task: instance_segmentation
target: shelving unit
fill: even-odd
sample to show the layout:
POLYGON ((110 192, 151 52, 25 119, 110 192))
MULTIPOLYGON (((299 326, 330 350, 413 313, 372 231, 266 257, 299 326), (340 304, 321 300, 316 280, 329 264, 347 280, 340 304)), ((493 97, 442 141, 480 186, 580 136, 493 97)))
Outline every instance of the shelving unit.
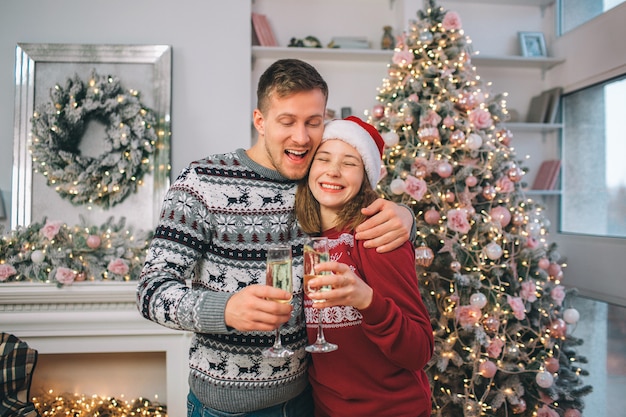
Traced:
MULTIPOLYGON (((319 48, 285 47, 274 47, 252 46, 252 54, 253 58, 257 58, 278 59, 290 57, 298 57, 302 59, 309 59, 339 61, 346 61, 389 62, 394 52, 389 50, 365 49, 319 48)), ((544 71, 548 70, 564 62, 564 59, 549 57, 496 56, 480 55, 475 55, 472 59, 473 63, 478 65, 496 67, 538 68, 544 71)))
MULTIPOLYGON (((482 42, 490 48, 487 52, 477 49, 478 53, 472 56, 472 62, 481 74, 498 86, 497 91, 510 93, 509 108, 520 109, 529 102, 533 94, 550 87, 543 85, 546 72, 565 62, 561 57, 526 57, 517 55, 517 31, 541 26, 546 9, 554 6, 556 0, 441 0, 440 4, 451 10, 458 8, 469 12, 468 19, 476 27, 482 28, 475 19, 497 19, 497 36, 483 37, 482 42), (511 16, 506 10, 514 5, 521 15, 511 16), (472 13, 472 7, 467 4, 482 5, 481 12, 472 13), (484 17, 483 10, 489 10, 492 15, 484 17), (537 7, 540 12, 532 11, 532 7, 537 7), (497 42, 501 44, 493 45, 486 42, 497 42)), ((391 62, 393 50, 365 49, 274 47, 252 46, 251 50, 253 86, 264 68, 274 60, 291 57, 305 60, 312 63, 326 79, 330 87, 329 108, 337 111, 342 107, 350 107, 355 115, 361 115, 375 103, 376 90, 386 75, 387 64, 391 62)), ((291 34, 319 33, 320 29, 306 18, 296 25, 293 17, 295 12, 308 16, 325 15, 325 35, 363 35, 370 39, 370 45, 376 47, 378 32, 370 30, 391 23, 399 31, 407 21, 415 18, 414 12, 423 6, 422 0, 408 0, 368 1, 363 6, 366 12, 355 21, 344 22, 342 18, 352 5, 362 5, 360 0, 323 1, 314 7, 302 0, 297 5, 286 0, 254 0, 253 7, 269 15, 277 33, 282 35, 282 45, 291 34)), ((534 176, 542 160, 559 157, 561 124, 550 124, 517 122, 503 124, 516 135, 515 147, 519 156, 529 155, 529 178, 534 176)), ((560 191, 527 190, 527 195, 546 196, 560 196, 560 191)), ((466 31, 476 47, 480 47, 472 33, 466 31)), ((524 120, 523 109, 519 116, 524 120)))

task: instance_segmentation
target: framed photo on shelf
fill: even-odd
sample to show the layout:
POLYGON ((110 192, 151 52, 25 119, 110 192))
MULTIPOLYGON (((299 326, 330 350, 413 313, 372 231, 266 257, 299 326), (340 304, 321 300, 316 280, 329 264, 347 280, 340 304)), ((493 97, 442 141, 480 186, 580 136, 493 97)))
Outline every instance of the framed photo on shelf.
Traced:
MULTIPOLYGON (((110 217, 125 217, 128 225, 138 229, 151 230, 158 220, 163 199, 169 185, 171 90, 171 47, 167 45, 120 45, 19 43, 16 48, 16 79, 13 178, 13 196, 11 227, 26 226, 45 217, 72 225, 79 224, 81 215, 90 225, 103 223, 110 217), (107 206, 88 203, 77 203, 60 194, 57 187, 91 183, 86 180, 80 183, 54 181, 55 186, 48 184, 47 173, 37 170, 31 151, 34 120, 51 109, 76 90, 102 97, 102 101, 75 100, 75 108, 81 111, 79 118, 70 119, 68 110, 60 113, 59 122, 76 124, 72 137, 64 130, 49 128, 56 133, 56 140, 68 138, 77 142, 75 150, 67 145, 63 150, 64 158, 73 162, 55 169, 68 178, 77 173, 94 171, 87 178, 91 180, 108 166, 105 173, 107 177, 124 179, 98 188, 102 193, 132 182, 138 182, 137 188, 120 201, 107 206), (94 103, 132 103, 132 107, 111 111, 108 118, 97 117, 94 103), (129 128, 131 120, 149 124, 157 137, 152 147, 138 137, 149 128, 129 128), (150 165, 140 179, 125 175, 131 164, 131 160, 135 166, 150 165), (139 160, 139 153, 130 149, 131 138, 153 152, 139 160), (108 79, 108 85, 115 86, 118 79, 123 92, 99 87, 98 81, 108 79), (116 126, 120 129, 119 140, 113 135, 116 126)), ((37 139, 39 143, 56 143, 47 138, 37 139)), ((89 190, 87 195, 95 199, 100 196, 89 190)), ((49 155, 52 160, 56 153, 51 147, 49 155)))
POLYGON ((527 57, 547 57, 547 52, 545 40, 543 32, 519 32, 518 34, 519 36, 520 48, 522 56, 527 57))

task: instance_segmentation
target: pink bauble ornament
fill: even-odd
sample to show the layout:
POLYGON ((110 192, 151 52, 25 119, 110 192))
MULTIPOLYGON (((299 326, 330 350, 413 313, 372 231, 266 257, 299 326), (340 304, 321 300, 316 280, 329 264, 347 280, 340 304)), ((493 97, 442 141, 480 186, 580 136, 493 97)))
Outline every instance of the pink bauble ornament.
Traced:
POLYGON ((439 212, 435 209, 433 208, 429 208, 424 214, 424 218, 427 224, 432 225, 434 225, 438 223, 441 217, 439 212))
POLYGON ((502 129, 496 133, 496 136, 501 143, 509 147, 512 136, 513 136, 510 130, 506 129, 502 129))
POLYGON ((564 416, 565 417, 582 417, 582 415, 580 411, 576 409, 569 409, 565 411, 564 416))
POLYGON ((557 277, 562 271, 562 266, 556 263, 551 263, 547 270, 548 274, 552 277, 557 277))
POLYGON ((443 161, 438 164, 437 163, 436 172, 441 178, 449 178, 453 171, 453 168, 451 164, 446 161, 443 161))
POLYGON ((487 185, 483 190, 482 194, 485 199, 490 201, 494 199, 497 193, 496 188, 490 185, 487 185))
POLYGON ((473 176, 468 176, 465 180, 465 184, 469 187, 473 187, 477 185, 478 181, 477 177, 473 176))
POLYGON ((83 272, 79 272, 81 273, 77 273, 75 277, 75 281, 85 281, 86 277, 86 274, 83 272))
POLYGON ((574 308, 567 308, 563 313, 563 318, 566 323, 571 324, 575 324, 579 321, 580 317, 579 311, 574 308))
POLYGON ((415 250, 415 256, 417 264, 423 267, 428 267, 431 265, 434 258, 434 254, 432 250, 427 246, 422 244, 417 248, 415 250))
POLYGON ((511 219, 511 215, 510 211, 506 208, 502 206, 497 206, 492 208, 490 212, 490 216, 494 221, 499 223, 502 227, 506 227, 510 223, 511 219))
POLYGON ((549 268, 550 264, 550 262, 548 258, 544 257, 538 261, 538 267, 544 270, 546 270, 549 268))
POLYGON ((496 364, 490 361, 484 361, 486 362, 482 362, 479 366, 479 372, 483 377, 487 378, 491 378, 495 375, 497 371, 497 367, 496 364))
POLYGON ((520 212, 516 211, 517 212, 513 213, 512 220, 513 224, 517 226, 519 226, 523 224, 524 222, 524 214, 520 212))
POLYGON ((456 197, 453 191, 446 191, 445 195, 444 196, 445 201, 449 203, 453 203, 455 201, 456 197))
POLYGON ((454 130, 450 135, 450 140, 451 144, 455 146, 459 146, 463 144, 465 141, 465 133, 459 130, 454 130))
POLYGON ((372 110, 372 114, 374 118, 379 119, 383 117, 384 115, 384 107, 380 104, 378 104, 374 106, 372 110))
POLYGON ((525 401, 523 398, 519 398, 518 403, 511 406, 512 410, 514 414, 521 414, 526 411, 527 406, 525 401))
POLYGON ((559 369, 560 367, 558 359, 553 357, 550 357, 545 360, 545 368, 551 373, 556 373, 559 369))
POLYGON ((487 299, 485 295, 483 293, 477 292, 478 293, 473 293, 470 297, 470 304, 481 309, 487 304, 487 299))
POLYGON ((562 339, 565 337, 567 328, 565 321, 563 319, 557 318, 550 323, 548 327, 550 331, 550 336, 554 338, 558 338, 562 339))
POLYGON ((99 247, 101 243, 101 239, 99 236, 95 235, 89 235, 87 238, 86 242, 88 247, 92 249, 95 249, 99 247))
POLYGON ((548 388, 552 386, 554 381, 552 374, 548 372, 542 371, 543 372, 539 372, 536 376, 536 381, 539 386, 543 388, 548 388))
POLYGON ((516 167, 515 167, 508 169, 507 174, 508 178, 513 182, 518 182, 522 180, 523 176, 523 172, 520 168, 516 167))
POLYGON ((497 317, 493 316, 490 315, 484 319, 483 324, 484 328, 488 331, 492 333, 494 333, 498 330, 500 325, 500 321, 497 317))
POLYGON ((430 144, 440 144, 440 137, 439 130, 434 127, 423 127, 418 130, 418 136, 421 142, 427 145, 430 144))
POLYGON ((450 269, 455 272, 459 272, 461 269, 461 263, 458 261, 452 261, 450 264, 450 269))

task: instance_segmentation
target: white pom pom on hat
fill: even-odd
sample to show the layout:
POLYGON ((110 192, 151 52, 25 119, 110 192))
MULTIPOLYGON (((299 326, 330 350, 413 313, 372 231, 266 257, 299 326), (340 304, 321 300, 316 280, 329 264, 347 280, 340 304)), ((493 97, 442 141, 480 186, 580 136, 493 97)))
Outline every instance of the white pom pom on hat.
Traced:
POLYGON ((365 170, 373 189, 380 179, 381 173, 382 155, 384 147, 384 141, 375 127, 355 116, 350 116, 344 119, 336 119, 329 122, 325 126, 322 142, 332 139, 342 140, 355 148, 359 153, 364 164, 365 170))

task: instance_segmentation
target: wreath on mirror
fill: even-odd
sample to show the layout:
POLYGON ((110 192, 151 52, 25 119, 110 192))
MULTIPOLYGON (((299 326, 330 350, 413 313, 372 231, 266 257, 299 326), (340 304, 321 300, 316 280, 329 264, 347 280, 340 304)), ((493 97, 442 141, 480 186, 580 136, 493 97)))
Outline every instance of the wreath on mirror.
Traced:
POLYGON ((44 103, 36 109, 31 120, 32 126, 31 152, 34 170, 45 176, 49 187, 53 187, 60 196, 75 205, 97 205, 106 209, 120 203, 137 189, 143 182, 144 175, 153 169, 152 155, 157 147, 156 115, 141 103, 139 91, 133 90, 124 90, 119 79, 110 75, 102 76, 93 69, 87 83, 83 82, 78 75, 68 79, 65 86, 55 85, 50 92, 51 101, 44 103), (105 124, 104 150, 99 157, 82 156, 79 147, 88 123, 95 120, 105 124))

